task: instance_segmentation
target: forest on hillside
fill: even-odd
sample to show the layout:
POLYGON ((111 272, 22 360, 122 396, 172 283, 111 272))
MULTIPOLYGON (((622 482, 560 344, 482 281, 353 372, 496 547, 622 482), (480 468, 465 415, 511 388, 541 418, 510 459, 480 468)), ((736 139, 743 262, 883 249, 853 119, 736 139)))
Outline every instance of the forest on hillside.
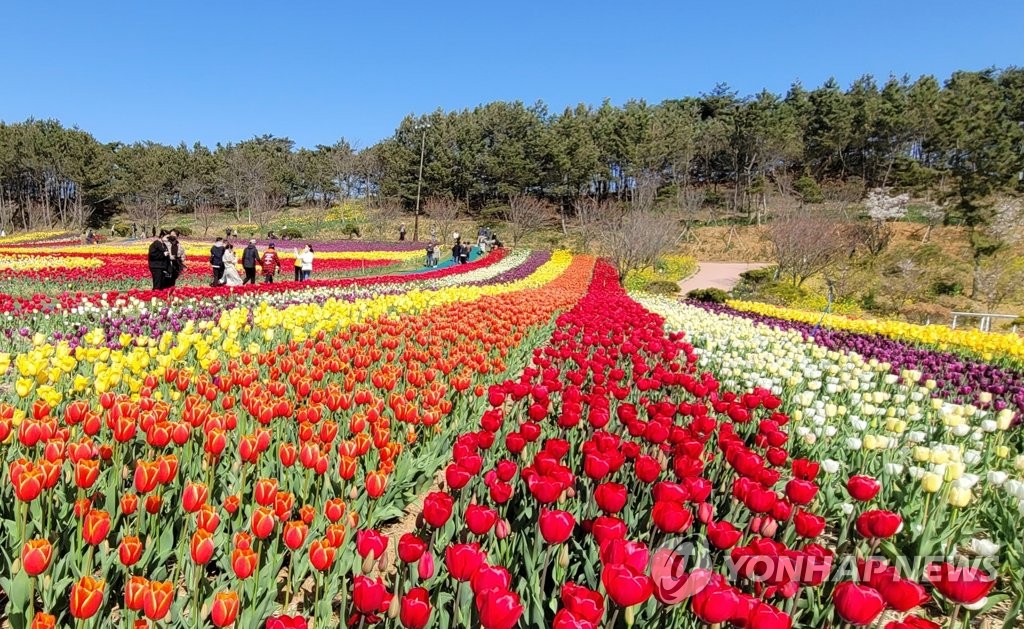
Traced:
POLYGON ((723 207, 743 219, 762 220, 769 195, 780 193, 810 204, 834 194, 861 195, 874 188, 888 188, 930 197, 946 210, 947 219, 970 225, 985 223, 988 201, 994 194, 1024 190, 1024 68, 956 72, 942 83, 934 77, 892 77, 882 83, 867 75, 844 89, 834 79, 810 90, 796 82, 783 96, 766 91, 744 97, 722 85, 705 94, 650 104, 638 99, 622 104, 581 105, 552 113, 543 103, 495 102, 459 111, 439 111, 403 118, 392 136, 359 151, 346 140, 300 149, 291 139, 264 135, 223 145, 98 142, 89 132, 46 119, 0 123, 0 224, 6 231, 105 224, 116 213, 144 225, 158 226, 170 212, 235 211, 239 219, 260 225, 291 204, 330 204, 355 196, 412 208, 423 158, 422 197, 448 197, 472 213, 522 194, 543 198, 569 215, 583 198, 620 201, 636 208, 678 207, 694 203, 723 207))

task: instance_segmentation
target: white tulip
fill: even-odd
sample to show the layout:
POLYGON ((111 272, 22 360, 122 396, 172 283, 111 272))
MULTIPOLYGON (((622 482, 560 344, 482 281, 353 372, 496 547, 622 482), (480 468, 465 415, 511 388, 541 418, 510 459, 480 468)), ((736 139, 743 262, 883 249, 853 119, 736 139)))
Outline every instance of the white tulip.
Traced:
POLYGON ((887 463, 884 467, 887 474, 894 475, 901 475, 904 470, 904 465, 897 463, 887 463))
POLYGON ((834 474, 838 472, 840 468, 840 462, 830 459, 825 459, 821 461, 821 466, 824 471, 828 474, 834 474))
POLYGON ((854 510, 854 506, 849 503, 841 503, 840 508, 845 515, 850 515, 854 510))
POLYGON ((863 443, 861 439, 856 437, 850 437, 846 440, 846 444, 849 449, 854 451, 858 451, 862 449, 863 443))
POLYGON ((1008 475, 1006 472, 995 470, 990 470, 987 475, 988 482, 996 486, 1000 486, 1008 481, 1008 475))

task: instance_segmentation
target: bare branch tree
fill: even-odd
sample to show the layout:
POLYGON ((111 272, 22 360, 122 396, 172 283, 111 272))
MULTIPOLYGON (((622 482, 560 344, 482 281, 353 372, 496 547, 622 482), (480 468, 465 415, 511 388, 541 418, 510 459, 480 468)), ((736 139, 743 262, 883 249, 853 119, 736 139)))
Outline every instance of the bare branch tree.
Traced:
POLYGON ((780 214, 770 223, 768 237, 772 245, 777 265, 777 274, 791 276, 794 286, 799 286, 810 277, 822 271, 842 256, 851 254, 855 241, 848 225, 828 214, 821 212, 810 213, 801 209, 780 214))
POLYGON ((692 230, 695 223, 699 220, 704 204, 706 198, 706 194, 705 190, 692 187, 687 187, 680 190, 678 197, 679 206, 682 213, 682 218, 684 225, 684 229, 681 239, 687 240, 692 237, 692 230))
POLYGON ((922 217, 925 219, 927 226, 922 242, 926 244, 930 241, 931 234, 935 226, 943 221, 946 215, 946 207, 936 204, 928 203, 921 212, 922 217))
POLYGON ((574 199, 573 206, 579 231, 580 248, 584 251, 589 251, 594 243, 598 240, 602 229, 602 225, 609 216, 613 214, 614 210, 610 201, 603 201, 593 196, 581 196, 574 199))
POLYGON ((677 221, 671 217, 654 211, 627 211, 602 221, 602 230, 599 237, 602 253, 612 260, 618 274, 620 281, 624 281, 630 271, 642 270, 654 265, 658 258, 675 246, 678 229, 677 221))
POLYGON ((432 236, 441 242, 445 242, 452 233, 453 227, 461 212, 461 203, 450 196, 439 196, 429 198, 425 201, 424 208, 425 213, 432 221, 432 236))
POLYGON ((509 197, 509 205, 504 217, 508 223, 513 247, 517 246, 519 241, 525 236, 538 228, 542 227, 551 221, 555 215, 553 208, 546 201, 527 194, 514 194, 509 197))
POLYGON ((996 256, 985 260, 981 263, 977 273, 977 279, 979 287, 979 295, 986 307, 990 311, 996 307, 1012 299, 1020 297, 1024 292, 1024 258, 1017 258, 996 256))
POLYGON ((252 195, 250 206, 251 219, 255 221, 261 233, 265 227, 269 225, 285 205, 286 200, 284 195, 268 190, 264 190, 252 195))
POLYGON ((379 241, 385 240, 388 232, 401 215, 401 210, 399 204, 393 200, 384 198, 380 198, 367 212, 367 218, 369 222, 369 232, 372 238, 379 241))
POLYGON ((633 209, 639 211, 651 211, 654 207, 658 191, 661 181, 661 177, 660 173, 649 171, 643 171, 635 177, 635 184, 632 193, 632 201, 633 209))
POLYGON ((168 214, 168 206, 163 203, 161 199, 151 196, 139 196, 125 204, 125 213, 128 218, 142 227, 143 235, 151 231, 154 235, 168 214))
POLYGON ((197 225, 203 229, 203 236, 208 235, 209 230, 212 226, 218 212, 217 208, 211 203, 199 203, 194 210, 194 214, 197 225))

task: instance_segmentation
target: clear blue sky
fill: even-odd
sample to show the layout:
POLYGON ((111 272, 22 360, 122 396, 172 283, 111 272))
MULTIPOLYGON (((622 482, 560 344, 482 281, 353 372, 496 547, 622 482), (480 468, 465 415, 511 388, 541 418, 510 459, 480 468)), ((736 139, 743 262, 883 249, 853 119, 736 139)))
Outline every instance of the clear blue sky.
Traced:
POLYGON ((610 2, 599 0, 404 2, 169 0, 104 1, 12 0, 3 8, 0 38, 0 119, 55 118, 90 131, 100 140, 224 143, 266 133, 290 137, 306 147, 344 137, 364 147, 390 135, 404 114, 462 108, 494 100, 546 101, 553 112, 579 102, 598 104, 607 97, 617 105, 632 97, 654 102, 709 91, 720 81, 747 95, 764 88, 783 93, 795 78, 812 88, 834 75, 844 86, 865 72, 884 80, 890 74, 934 74, 942 80, 955 70, 1024 64, 1024 47, 1020 42, 1024 3, 1020 0, 951 1, 947 0, 807 0, 610 2))

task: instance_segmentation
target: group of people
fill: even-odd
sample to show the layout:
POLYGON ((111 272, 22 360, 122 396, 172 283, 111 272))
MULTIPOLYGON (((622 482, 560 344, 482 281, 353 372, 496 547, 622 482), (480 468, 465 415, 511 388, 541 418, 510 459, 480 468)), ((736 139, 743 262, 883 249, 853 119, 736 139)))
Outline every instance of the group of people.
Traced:
MULTIPOLYGON (((464 242, 460 233, 456 231, 452 234, 453 244, 451 251, 453 263, 464 264, 468 263, 473 247, 469 242, 464 242)), ((481 227, 478 231, 476 245, 482 254, 486 254, 490 249, 502 246, 493 231, 488 228, 481 227)), ((436 232, 432 232, 430 240, 425 248, 426 254, 426 267, 431 268, 439 266, 441 254, 441 245, 437 241, 436 232)))
MULTIPOLYGON (((210 250, 211 286, 241 286, 247 284, 256 284, 257 268, 261 268, 264 283, 273 283, 275 275, 283 268, 274 243, 270 243, 264 251, 260 251, 253 238, 243 250, 239 259, 233 244, 222 237, 217 237, 210 250), (240 261, 244 276, 240 275, 237 266, 240 261)), ((152 242, 148 251, 148 265, 151 272, 153 290, 162 290, 174 287, 179 276, 185 269, 185 251, 178 238, 177 230, 161 230, 157 239, 152 242)), ((309 244, 300 251, 296 248, 294 268, 296 281, 310 280, 313 269, 313 249, 309 244)))
POLYGON ((153 290, 161 290, 174 287, 179 276, 185 269, 185 256, 184 247, 179 243, 177 230, 161 230, 156 240, 151 243, 148 252, 148 264, 152 277, 153 290))

